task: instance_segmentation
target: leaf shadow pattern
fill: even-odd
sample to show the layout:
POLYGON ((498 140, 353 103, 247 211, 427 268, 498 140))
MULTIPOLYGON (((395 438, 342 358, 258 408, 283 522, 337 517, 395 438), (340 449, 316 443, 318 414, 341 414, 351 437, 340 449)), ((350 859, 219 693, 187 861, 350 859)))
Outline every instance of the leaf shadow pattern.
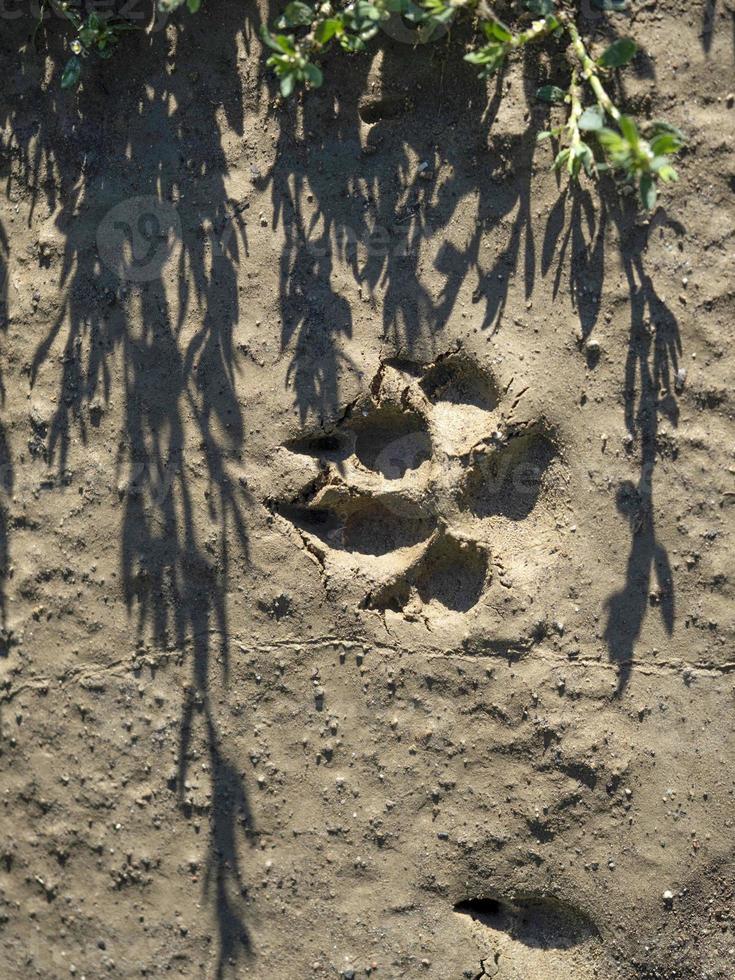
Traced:
MULTIPOLYGON (((291 373, 300 416, 333 417, 342 409, 337 381, 341 364, 336 341, 353 335, 353 310, 333 284, 337 256, 350 267, 352 278, 371 297, 378 288, 383 292, 383 338, 402 356, 423 356, 456 308, 460 288, 469 274, 478 277, 471 300, 484 303, 483 329, 497 329, 508 295, 508 281, 522 262, 525 298, 530 300, 537 274, 537 250, 531 217, 531 177, 536 127, 530 124, 518 135, 491 134, 502 89, 488 90, 442 42, 414 49, 414 60, 407 73, 402 45, 387 41, 376 70, 362 59, 339 88, 328 85, 299 106, 287 105, 281 120, 277 156, 297 160, 291 169, 277 163, 261 184, 271 186, 275 221, 282 221, 287 240, 281 258, 282 350, 290 349, 291 373), (462 248, 444 236, 464 199, 475 194, 476 218, 462 248), (481 245, 486 233, 499 226, 508 228, 507 242, 487 268, 482 266, 481 245), (428 259, 445 281, 438 295, 430 295, 420 272, 428 259), (382 179, 372 159, 389 153, 395 179, 382 179), (361 92, 373 93, 366 112, 359 109, 361 92), (421 99, 421 126, 410 117, 421 99), (419 156, 425 180, 413 169, 419 156), (359 160, 359 177, 346 179, 359 160), (340 153, 327 156, 335 141, 340 153), (483 161, 490 165, 478 180, 483 161)), ((582 342, 589 337, 600 315, 605 269, 605 235, 611 221, 617 228, 630 298, 631 320, 625 376, 626 426, 640 445, 637 513, 623 591, 609 598, 606 637, 610 658, 617 664, 621 691, 629 680, 634 648, 648 607, 651 577, 658 581, 656 597, 668 633, 674 626, 674 592, 667 552, 656 536, 652 509, 658 415, 676 410, 672 399, 660 403, 659 385, 671 386, 680 348, 679 326, 645 269, 646 234, 635 227, 635 210, 622 205, 611 182, 604 182, 600 202, 585 189, 565 187, 552 210, 540 250, 542 276, 554 269, 553 296, 558 295, 566 269, 572 302, 579 315, 582 342)), ((525 100, 532 115, 545 112, 533 102, 540 66, 528 50, 522 74, 525 100)))
MULTIPOLYGON (((0 117, 8 135, 3 149, 11 161, 8 183, 16 181, 31 195, 31 214, 43 202, 60 243, 59 309, 36 350, 31 367, 32 386, 62 350, 58 395, 46 438, 49 459, 63 474, 73 465, 72 440, 92 444, 90 405, 109 402, 121 366, 122 429, 119 433, 116 464, 122 511, 119 554, 124 598, 138 628, 138 645, 186 651, 192 670, 180 713, 176 793, 180 809, 187 811, 185 787, 189 766, 205 746, 211 782, 210 831, 203 882, 214 913, 218 934, 216 976, 221 979, 252 951, 241 848, 253 844, 255 831, 247 785, 222 744, 211 693, 213 675, 228 683, 230 638, 227 599, 233 561, 248 558, 247 493, 234 474, 244 450, 245 424, 237 394, 233 331, 239 316, 238 269, 248 247, 244 224, 225 187, 228 165, 221 134, 223 115, 228 129, 242 137, 244 112, 238 61, 240 38, 246 47, 260 23, 260 9, 224 0, 217 4, 217 29, 214 33, 203 18, 182 20, 175 30, 176 55, 192 73, 169 71, 171 34, 130 35, 128 81, 117 93, 117 111, 110 114, 105 72, 92 76, 77 94, 61 92, 56 79, 41 89, 43 59, 20 51, 26 24, 13 21, 0 42, 11 76, 26 79, 20 99, 0 101, 0 117), (178 251, 178 296, 173 295, 159 248, 178 251), (110 226, 111 212, 122 218, 110 226)), ((62 42, 49 30, 51 48, 62 42)), ((0 535, 0 562, 7 539, 0 535)))
MULTIPOLYGON (((654 510, 654 475, 659 449, 657 430, 662 415, 674 426, 678 423, 678 409, 672 393, 682 347, 679 326, 674 313, 657 292, 654 281, 646 270, 645 256, 652 224, 638 226, 634 207, 628 206, 610 180, 603 181, 597 215, 589 192, 579 187, 568 187, 562 192, 548 219, 542 251, 542 275, 548 273, 556 256, 554 295, 558 294, 564 269, 568 270, 571 299, 579 315, 582 343, 590 337, 600 313, 605 273, 605 240, 609 223, 614 224, 619 241, 619 253, 626 277, 630 306, 630 323, 624 375, 625 425, 639 452, 637 484, 625 480, 617 490, 616 508, 631 522, 631 542, 623 588, 607 598, 604 636, 609 657, 618 669, 618 695, 627 687, 633 667, 635 647, 650 605, 658 605, 665 630, 671 636, 675 623, 675 592, 671 566, 666 549, 656 534, 654 510)), ((708 51, 716 4, 705 4, 703 42, 708 51)), ((639 66, 640 77, 656 77, 649 59, 639 66)), ((683 230, 680 224, 663 217, 679 235, 683 230)))
MULTIPOLYGON (((718 18, 718 6, 717 0, 705 0, 702 6, 700 40, 705 54, 709 55, 711 51, 718 18)), ((719 15, 723 19, 727 19, 729 13, 729 26, 733 50, 735 54, 735 11, 726 7, 719 15)))
MULTIPOLYGON (((621 242, 621 253, 630 296, 631 322, 625 370, 625 419, 628 432, 639 445, 639 477, 636 487, 621 486, 618 496, 618 509, 625 513, 624 499, 627 491, 634 490, 637 505, 630 514, 632 537, 624 587, 608 598, 605 636, 610 658, 618 665, 618 692, 622 692, 629 681, 634 659, 634 648, 650 603, 658 605, 664 627, 669 635, 673 633, 675 622, 675 594, 671 566, 666 549, 657 538, 654 513, 654 475, 659 452, 658 425, 662 415, 675 427, 678 422, 678 407, 672 393, 682 347, 678 322, 673 312, 657 292, 653 281, 646 270, 643 258, 648 238, 647 229, 633 228, 621 242)), ((620 211, 614 216, 619 229, 623 226, 620 211)))
MULTIPOLYGON (((650 604, 659 606, 666 633, 672 634, 675 622, 675 593, 670 562, 665 548, 656 535, 654 512, 654 474, 659 451, 658 426, 662 415, 675 427, 678 421, 678 409, 673 393, 682 346, 678 322, 672 310, 659 295, 646 267, 645 254, 649 241, 649 228, 658 224, 638 225, 635 212, 609 183, 602 185, 604 195, 596 216, 587 192, 580 188, 564 190, 550 213, 545 233, 542 260, 542 272, 546 274, 557 261, 554 277, 554 295, 559 289, 564 270, 568 268, 570 296, 580 318, 582 342, 590 336, 599 316, 605 271, 605 239, 610 222, 615 226, 630 304, 630 324, 624 374, 625 425, 633 443, 639 449, 638 482, 625 481, 618 489, 616 502, 619 512, 630 521, 632 539, 623 588, 608 598, 604 636, 610 659, 617 665, 619 694, 627 687, 634 661, 634 649, 650 604)), ((678 223, 664 219, 679 235, 683 229, 678 223)))
MULTIPOLYGON (((282 107, 274 165, 258 184, 271 189, 274 226, 281 227, 286 240, 280 258, 281 348, 290 358, 290 378, 301 419, 333 417, 340 411, 339 372, 352 367, 337 343, 353 336, 355 314, 377 309, 376 293, 382 293, 382 338, 403 356, 431 355, 436 339, 457 307, 461 288, 470 274, 476 276, 473 303, 484 302, 483 327, 495 326, 506 304, 508 281, 502 272, 514 267, 524 239, 527 289, 532 290, 535 273, 535 254, 530 218, 530 182, 535 133, 531 126, 518 135, 495 137, 490 131, 501 101, 502 79, 484 83, 462 57, 461 45, 439 42, 411 48, 411 64, 406 64, 406 45, 381 37, 381 55, 350 60, 348 72, 339 73, 327 62, 324 88, 282 107), (489 231, 508 220, 513 224, 508 244, 489 272, 481 257, 482 241, 489 231), (467 241, 460 247, 449 241, 448 230, 463 203, 476 211, 467 241), (434 296, 420 273, 429 262, 440 275, 444 286, 434 296), (359 301, 347 302, 339 275, 355 288, 359 301), (476 167, 490 172, 478 181, 476 167)), ((524 79, 524 94, 529 103, 536 84, 533 76, 524 79)))
MULTIPOLYGON (((209 755, 212 784, 211 824, 205 886, 214 900, 219 933, 217 977, 251 950, 239 843, 255 833, 247 788, 222 746, 210 695, 212 661, 219 657, 226 683, 229 665, 227 590, 234 550, 247 557, 246 498, 229 471, 244 450, 245 424, 235 390, 233 330, 239 316, 238 267, 249 247, 244 227, 225 189, 227 162, 220 135, 220 109, 235 134, 242 135, 243 111, 235 38, 258 28, 259 8, 220 0, 215 29, 205 20, 184 21, 177 35, 176 58, 201 79, 196 89, 183 72, 166 72, 166 41, 162 34, 128 43, 138 77, 112 116, 101 84, 84 86, 77 102, 52 84, 44 94, 29 84, 22 100, 2 104, 13 167, 36 196, 43 194, 64 243, 60 283, 65 301, 33 358, 33 381, 58 345, 64 349, 57 410, 49 427, 48 450, 61 472, 68 466, 73 432, 89 441, 88 405, 97 397, 110 398, 113 356, 123 362, 124 418, 117 463, 124 486, 121 563, 125 599, 142 635, 148 629, 157 645, 191 649, 192 678, 182 704, 177 785, 181 806, 195 730, 202 732, 209 755), (181 229, 176 311, 160 270, 144 280, 125 285, 101 260, 92 230, 121 202, 149 197, 168 201, 187 222, 181 229), (190 420, 201 448, 212 536, 201 535, 201 503, 186 464, 190 420), (196 304, 204 310, 201 324, 184 343, 187 312, 196 304), (212 252, 202 229, 206 221, 215 231, 235 228, 212 252), (129 146, 126 166, 117 160, 120 145, 129 146), (184 195, 187 214, 174 205, 184 195), (212 57, 223 70, 211 72, 212 57)), ((484 305, 482 327, 494 330, 507 300, 509 274, 523 260, 526 297, 530 297, 537 271, 530 198, 534 126, 506 138, 489 134, 500 102, 500 88, 489 91, 458 53, 439 43, 419 49, 407 74, 404 45, 389 41, 376 73, 367 57, 350 62, 348 71, 305 100, 282 109, 273 168, 261 183, 271 188, 274 226, 280 224, 286 237, 279 268, 282 349, 290 352, 290 377, 301 418, 338 412, 341 405, 339 374, 350 363, 340 349, 353 334, 353 305, 335 284, 338 257, 344 259, 369 308, 372 291, 384 290, 382 333, 404 355, 421 352, 453 316, 465 278, 476 277, 473 301, 484 305), (373 87, 405 103, 422 98, 420 121, 371 112, 369 130, 360 114, 360 96, 373 87), (443 241, 461 202, 472 198, 477 218, 463 247, 443 241), (484 234, 506 223, 510 228, 507 245, 487 269, 480 256, 484 234), (426 255, 445 282, 438 296, 432 296, 419 275, 426 255), (392 177, 370 162, 390 152, 392 177), (491 162, 478 186, 477 173, 491 162)), ((652 475, 655 458, 656 379, 672 356, 671 343, 654 349, 635 333, 636 353, 631 355, 630 429, 639 432, 652 475), (638 408, 634 408, 636 371, 641 378, 638 408)), ((650 578, 652 565, 663 566, 651 517, 649 531, 633 543, 626 581, 650 578)), ((638 257, 626 261, 636 314, 660 304, 638 257)), ((26 77, 35 65, 19 55, 18 27, 13 25, 1 42, 11 76, 26 77)), ((638 608, 624 637, 608 641, 622 673, 645 611, 638 608)), ((526 99, 538 83, 528 63, 523 74, 526 99)), ((638 493, 651 504, 650 480, 641 477, 638 493)), ((622 600, 612 599, 609 622, 619 619, 622 600)), ((600 243, 589 268, 603 268, 600 243)), ((585 315, 590 330, 598 312, 592 306, 585 315)), ((131 234, 142 213, 128 215, 131 234)), ((572 237, 572 253, 583 244, 572 237)))
POLYGON ((562 190, 548 217, 542 246, 541 271, 543 276, 549 274, 556 255, 556 266, 553 283, 553 297, 558 295, 565 269, 569 275, 570 298, 579 315, 582 341, 588 338, 599 316, 604 276, 604 256, 606 220, 604 201, 598 204, 587 189, 582 187, 572 188, 568 186, 562 190))

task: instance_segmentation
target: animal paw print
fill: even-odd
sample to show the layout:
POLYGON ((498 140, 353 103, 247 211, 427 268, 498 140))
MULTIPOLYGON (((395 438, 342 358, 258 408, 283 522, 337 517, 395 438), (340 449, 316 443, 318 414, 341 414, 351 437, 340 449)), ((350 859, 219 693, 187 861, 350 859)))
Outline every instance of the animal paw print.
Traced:
POLYGON ((555 544, 555 487, 562 465, 554 428, 541 417, 523 415, 524 391, 514 392, 514 381, 502 388, 492 374, 461 350, 445 353, 426 367, 396 360, 382 363, 366 394, 349 407, 340 423, 330 430, 311 434, 286 445, 287 452, 300 460, 311 476, 296 494, 272 502, 273 509, 289 522, 328 574, 356 591, 362 608, 392 612, 410 620, 473 612, 496 590, 510 590, 538 571, 540 554, 555 544))

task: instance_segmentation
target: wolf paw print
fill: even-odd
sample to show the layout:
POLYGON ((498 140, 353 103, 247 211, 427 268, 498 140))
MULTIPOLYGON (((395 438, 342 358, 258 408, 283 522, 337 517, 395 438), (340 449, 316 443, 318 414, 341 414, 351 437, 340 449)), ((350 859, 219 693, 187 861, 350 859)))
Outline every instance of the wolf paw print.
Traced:
POLYGON ((341 421, 331 429, 308 434, 284 446, 291 460, 300 460, 303 483, 297 492, 270 502, 273 510, 289 523, 331 579, 338 578, 349 591, 356 590, 359 606, 426 622, 436 617, 467 614, 486 603, 496 590, 498 608, 507 605, 507 593, 535 574, 555 544, 557 489, 563 466, 554 427, 536 413, 524 414, 524 393, 511 382, 502 388, 491 373, 459 349, 443 355, 426 367, 396 360, 382 363, 366 394, 350 405, 341 421))

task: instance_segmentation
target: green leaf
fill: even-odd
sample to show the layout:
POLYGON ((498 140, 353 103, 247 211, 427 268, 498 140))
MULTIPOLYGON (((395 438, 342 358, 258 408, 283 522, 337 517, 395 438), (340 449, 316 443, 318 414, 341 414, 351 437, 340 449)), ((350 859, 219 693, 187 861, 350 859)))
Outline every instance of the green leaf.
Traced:
POLYGON ((553 0, 525 0, 525 7, 532 13, 542 16, 546 16, 555 12, 555 5, 553 0))
POLYGON ((536 138, 537 142, 542 142, 549 139, 554 135, 552 131, 540 131, 536 138))
POLYGON ((677 152, 681 145, 680 141, 673 134, 662 133, 654 138, 651 142, 651 149, 656 156, 664 155, 677 152))
POLYGON ((598 131, 604 126, 604 113, 599 105, 592 105, 585 109, 579 119, 578 124, 579 129, 585 131, 598 131))
POLYGON ((320 68, 312 63, 308 63, 303 69, 305 77, 312 87, 320 87, 323 82, 323 74, 320 68))
POLYGON ((676 171, 671 165, 666 157, 655 157, 651 164, 651 170, 656 173, 661 180, 666 183, 678 180, 678 175, 676 171))
POLYGON ((400 12, 403 18, 412 23, 417 23, 423 21, 426 17, 426 11, 409 0, 405 0, 401 5, 401 10, 400 12))
POLYGON ((288 49, 284 47, 283 41, 288 40, 283 35, 273 36, 264 25, 261 29, 260 34, 262 41, 269 47, 276 52, 281 53, 288 49))
POLYGON ((639 187, 641 199, 645 208, 650 211, 655 207, 657 196, 657 190, 655 178, 650 174, 643 174, 641 177, 639 187))
POLYGON ((597 132, 597 137, 602 146, 610 153, 615 155, 627 153, 628 149, 627 143, 621 134, 614 130, 609 128, 603 128, 597 132))
POLYGON ((646 132, 651 144, 654 155, 659 156, 678 152, 685 144, 684 134, 675 126, 661 121, 657 121, 647 127, 646 132))
POLYGON ((563 103, 567 94, 559 87, 552 85, 545 85, 538 89, 536 93, 536 98, 541 101, 554 104, 563 103))
POLYGON ((81 73, 82 63, 80 58, 75 55, 69 58, 62 72, 61 85, 62 88, 69 88, 74 87, 78 84, 81 73))
POLYGON ((631 38, 621 38, 610 45, 597 60, 597 64, 604 68, 619 68, 629 63, 635 55, 638 49, 636 44, 631 38))
POLYGON ((201 0, 187 0, 187 6, 190 13, 194 14, 200 9, 201 5, 201 0))
POLYGON ((493 41, 476 51, 468 53, 463 59, 473 64, 479 65, 482 69, 481 74, 486 77, 489 77, 499 69, 503 63, 507 50, 504 44, 493 41))
POLYGON ((631 117, 627 116, 621 116, 619 122, 621 132, 632 148, 637 148, 639 141, 639 135, 635 123, 631 117))
POLYGON ((293 55, 296 53, 296 49, 293 36, 279 34, 277 35, 270 35, 272 41, 274 42, 275 50, 288 55, 293 55))
POLYGON ((314 17, 314 11, 309 5, 298 0, 292 0, 292 2, 288 3, 282 15, 277 22, 277 26, 284 28, 310 25, 314 17))
POLYGON ((569 158, 572 151, 568 147, 561 150, 557 155, 555 159, 554 164, 555 169, 560 169, 569 158))
POLYGON ((672 124, 661 120, 656 120, 648 126, 648 133, 651 138, 665 133, 676 137, 680 142, 682 146, 685 142, 685 137, 682 131, 672 124))
POLYGON ((315 39, 320 44, 325 44, 334 36, 343 31, 343 26, 341 20, 334 18, 329 18, 319 23, 315 30, 315 39))
POLYGON ((344 32, 339 35, 339 41, 342 48, 351 53, 358 53, 364 51, 366 46, 362 39, 344 32))
POLYGON ((590 147, 586 143, 582 142, 579 148, 579 158, 583 166, 588 177, 593 177, 595 170, 595 163, 594 156, 590 147))
POLYGON ((483 22, 483 30, 488 38, 493 38, 503 43, 511 41, 513 36, 511 32, 502 22, 496 19, 483 22))
POLYGON ((292 94, 295 84, 294 72, 289 72, 283 75, 280 82, 280 90, 282 95, 287 98, 292 94))
POLYGON ((377 22, 381 20, 383 16, 381 10, 372 3, 366 2, 366 0, 358 0, 354 8, 357 19, 364 19, 377 22))

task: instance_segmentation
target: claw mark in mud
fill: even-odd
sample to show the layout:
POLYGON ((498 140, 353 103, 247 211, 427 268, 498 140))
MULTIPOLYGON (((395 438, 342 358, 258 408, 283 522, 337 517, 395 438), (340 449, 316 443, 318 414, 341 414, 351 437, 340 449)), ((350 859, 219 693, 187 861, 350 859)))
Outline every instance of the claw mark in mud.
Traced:
POLYGON ((384 358, 363 396, 350 404, 333 428, 309 432, 283 446, 295 469, 303 468, 300 491, 268 502, 270 509, 297 530, 305 547, 315 554, 328 573, 340 573, 363 586, 362 608, 399 613, 410 621, 471 611, 499 584, 510 591, 503 557, 511 540, 514 550, 524 547, 518 536, 526 533, 547 539, 555 533, 554 488, 564 468, 555 428, 545 418, 518 415, 524 392, 513 391, 514 380, 502 387, 492 373, 459 348, 440 355, 429 365, 384 358))

